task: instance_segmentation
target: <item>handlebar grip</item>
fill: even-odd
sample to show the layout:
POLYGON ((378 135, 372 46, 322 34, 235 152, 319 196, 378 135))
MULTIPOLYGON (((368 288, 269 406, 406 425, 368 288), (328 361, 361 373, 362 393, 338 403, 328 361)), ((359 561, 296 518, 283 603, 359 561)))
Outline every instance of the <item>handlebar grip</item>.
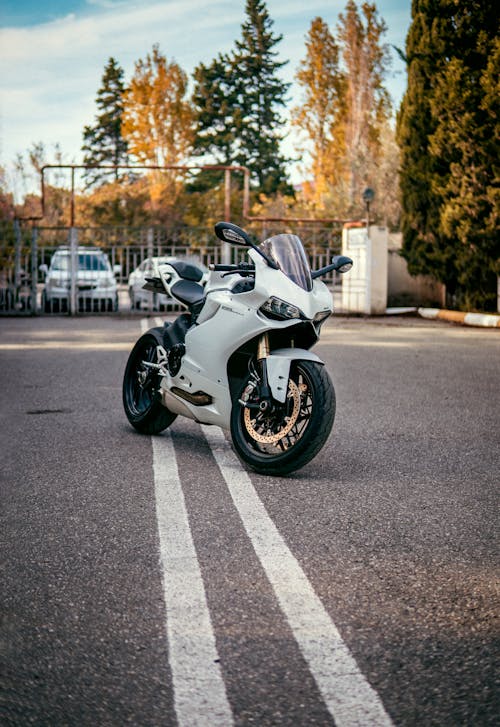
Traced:
POLYGON ((231 271, 235 270, 239 266, 230 264, 229 265, 219 264, 210 264, 208 269, 215 271, 231 271))

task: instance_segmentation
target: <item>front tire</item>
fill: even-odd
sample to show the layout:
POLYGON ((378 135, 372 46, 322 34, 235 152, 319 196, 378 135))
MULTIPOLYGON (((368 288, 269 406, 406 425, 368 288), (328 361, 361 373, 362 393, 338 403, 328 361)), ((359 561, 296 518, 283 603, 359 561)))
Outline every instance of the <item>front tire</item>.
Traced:
POLYGON ((158 390, 160 381, 160 377, 156 371, 144 364, 151 363, 157 363, 157 346, 162 344, 162 329, 154 328, 139 338, 131 352, 126 367, 124 376, 122 394, 124 410, 129 421, 134 428, 141 433, 150 435, 159 433, 168 427, 175 420, 177 415, 169 411, 161 402, 158 390))
POLYGON ((334 422, 336 402, 333 384, 323 365, 308 361, 296 361, 291 364, 286 402, 284 406, 268 413, 244 407, 236 400, 233 406, 231 418, 231 434, 235 450, 241 460, 250 468, 262 474, 285 475, 302 467, 314 458, 326 442, 334 422))

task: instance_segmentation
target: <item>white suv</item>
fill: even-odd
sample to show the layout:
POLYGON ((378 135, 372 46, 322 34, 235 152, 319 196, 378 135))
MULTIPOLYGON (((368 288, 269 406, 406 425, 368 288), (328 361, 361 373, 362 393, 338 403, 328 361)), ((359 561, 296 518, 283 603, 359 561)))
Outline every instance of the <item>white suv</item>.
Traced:
MULTIPOLYGON (((75 272, 76 302, 78 310, 118 310, 117 282, 115 277, 120 271, 120 266, 116 265, 113 270, 107 256, 103 251, 95 248, 77 247, 74 266, 75 272)), ((61 247, 54 253, 49 266, 41 264, 40 269, 46 276, 44 289, 42 293, 42 309, 46 312, 56 312, 69 309, 71 289, 71 272, 72 268, 71 253, 69 247, 61 247)))

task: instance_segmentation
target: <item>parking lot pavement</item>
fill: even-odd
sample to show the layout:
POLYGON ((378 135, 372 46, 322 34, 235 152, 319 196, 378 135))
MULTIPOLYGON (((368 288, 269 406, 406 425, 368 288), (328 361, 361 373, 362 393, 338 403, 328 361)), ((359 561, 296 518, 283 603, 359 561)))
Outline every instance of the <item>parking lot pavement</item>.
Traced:
POLYGON ((205 724, 313 725, 383 724, 410 725, 495 725, 498 717, 498 453, 500 336, 496 330, 460 328, 421 319, 331 319, 315 351, 323 358, 337 388, 337 414, 332 437, 314 461, 289 478, 249 475, 240 468, 220 432, 179 417, 165 435, 152 439, 135 434, 126 421, 121 404, 121 381, 128 353, 142 329, 157 322, 153 317, 57 317, 0 320, 0 383, 2 603, 0 693, 4 724, 152 725, 205 724), (337 670, 340 652, 351 668, 337 670))

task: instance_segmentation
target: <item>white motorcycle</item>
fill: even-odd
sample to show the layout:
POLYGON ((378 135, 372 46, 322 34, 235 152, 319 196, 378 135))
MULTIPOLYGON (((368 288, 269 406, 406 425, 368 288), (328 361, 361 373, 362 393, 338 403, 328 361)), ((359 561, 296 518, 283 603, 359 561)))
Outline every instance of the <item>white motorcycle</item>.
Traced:
POLYGON ((352 267, 352 260, 344 256, 334 256, 331 264, 317 271, 311 271, 302 243, 295 234, 278 234, 255 246, 244 230, 231 223, 221 221, 215 225, 215 233, 222 241, 247 247, 251 261, 233 265, 212 265, 210 279, 204 289, 200 283, 203 272, 193 265, 182 261, 161 265, 158 277, 148 278, 144 287, 155 292, 167 292, 188 310, 171 323, 153 328, 139 338, 129 357, 123 381, 123 403, 128 420, 138 432, 155 435, 170 426, 179 414, 204 424, 213 424, 230 430, 234 448, 245 465, 263 474, 287 474, 302 467, 318 453, 326 441, 333 425, 336 404, 334 387, 321 359, 309 350, 319 338, 321 325, 333 311, 332 295, 319 277, 334 270, 344 273, 352 267))

